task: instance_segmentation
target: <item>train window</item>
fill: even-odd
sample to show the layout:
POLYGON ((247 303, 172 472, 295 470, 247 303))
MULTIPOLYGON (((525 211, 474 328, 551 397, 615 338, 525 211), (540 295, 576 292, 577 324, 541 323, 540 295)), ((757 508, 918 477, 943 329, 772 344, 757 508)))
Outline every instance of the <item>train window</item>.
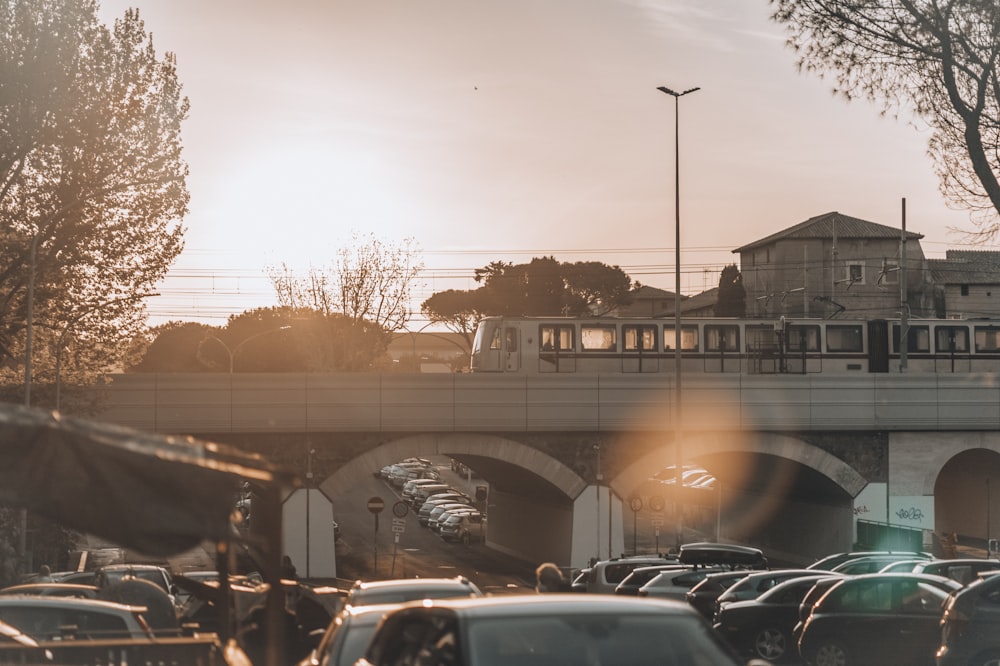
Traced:
POLYGON ((501 335, 500 328, 498 327, 492 330, 492 334, 490 339, 489 348, 491 350, 501 350, 501 335))
POLYGON ((518 338, 517 333, 518 329, 514 327, 507 327, 505 330, 505 337, 506 351, 512 353, 517 352, 518 346, 518 338))
POLYGON ((626 351, 657 351, 656 333, 658 329, 654 326, 626 325, 623 328, 623 346, 626 351))
POLYGON ((805 352, 816 352, 820 351, 820 329, 818 325, 788 325, 786 333, 786 343, 788 351, 805 352))
POLYGON ((939 353, 946 353, 950 352, 967 353, 969 349, 968 329, 963 326, 938 326, 935 330, 935 350, 939 353))
POLYGON ((975 326, 975 348, 976 352, 985 353, 1000 353, 1000 327, 988 326, 975 326))
POLYGON ((563 351, 572 351, 574 348, 574 330, 572 325, 541 325, 539 329, 539 338, 541 341, 541 347, 543 351, 550 351, 554 350, 563 351))
POLYGON ((779 347, 779 340, 778 333, 773 325, 769 324, 763 325, 751 325, 747 324, 745 331, 747 348, 748 352, 754 351, 776 353, 779 347))
POLYGON ((859 352, 863 351, 863 344, 862 327, 859 325, 828 325, 826 328, 826 344, 828 352, 859 352))
POLYGON ((733 352, 740 352, 739 327, 734 325, 707 325, 704 327, 706 342, 706 351, 733 352))
MULTIPOLYGON (((907 352, 924 353, 929 353, 930 349, 930 332, 928 326, 914 326, 910 325, 907 331, 907 352)), ((892 328, 893 349, 895 353, 899 353, 900 349, 900 325, 896 324, 892 328)))
MULTIPOLYGON (((698 330, 696 326, 681 325, 681 351, 698 351, 699 347, 698 330)), ((665 325, 663 330, 664 350, 674 350, 676 341, 675 326, 671 325, 665 325)))
POLYGON ((598 326, 592 325, 581 325, 581 346, 583 350, 617 350, 617 332, 615 326, 603 325, 598 326))

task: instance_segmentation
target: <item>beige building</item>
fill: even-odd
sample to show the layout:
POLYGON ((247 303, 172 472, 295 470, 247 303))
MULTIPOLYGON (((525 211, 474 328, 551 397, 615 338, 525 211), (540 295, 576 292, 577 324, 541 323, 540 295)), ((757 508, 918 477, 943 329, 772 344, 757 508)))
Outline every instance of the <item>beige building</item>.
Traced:
POLYGON ((947 250, 945 259, 932 259, 927 261, 932 275, 942 294, 941 316, 950 318, 967 319, 1000 318, 1000 252, 994 251, 947 250))
POLYGON ((919 242, 923 235, 907 231, 904 244, 902 230, 833 212, 820 215, 734 250, 740 257, 740 268, 746 295, 748 317, 770 318, 782 316, 827 318, 831 317, 868 319, 899 316, 902 292, 900 280, 904 273, 902 257, 905 249, 906 299, 910 306, 910 316, 935 316, 933 291, 925 258, 919 242))

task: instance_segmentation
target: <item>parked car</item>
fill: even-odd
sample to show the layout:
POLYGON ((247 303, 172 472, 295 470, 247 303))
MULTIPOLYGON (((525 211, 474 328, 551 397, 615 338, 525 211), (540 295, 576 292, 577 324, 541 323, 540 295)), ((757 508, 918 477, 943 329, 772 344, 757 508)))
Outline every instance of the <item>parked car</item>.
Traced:
POLYGON ((959 559, 945 559, 926 561, 915 566, 913 571, 917 573, 924 573, 944 576, 953 579, 965 586, 978 578, 981 572, 995 570, 1000 568, 1000 562, 994 559, 957 558, 959 559))
POLYGON ((888 565, 899 561, 911 559, 911 556, 899 554, 888 554, 884 555, 874 555, 851 559, 836 566, 831 569, 832 572, 839 573, 846 575, 853 575, 873 573, 877 573, 888 565))
POLYGON ((449 511, 457 509, 462 510, 475 510, 472 506, 463 502, 449 502, 440 504, 433 508, 428 516, 427 527, 435 532, 439 532, 439 519, 449 511))
POLYGON ((467 545, 474 542, 484 541, 486 537, 486 518, 477 510, 451 513, 443 523, 439 522, 439 533, 442 539, 451 542, 460 542, 467 545))
POLYGON ((94 599, 98 597, 99 588, 95 586, 69 583, 27 583, 7 587, 0 590, 0 595, 31 595, 73 597, 94 599))
POLYGON ((421 604, 409 604, 388 614, 378 628, 359 666, 388 666, 398 664, 456 664, 500 666, 554 666, 564 664, 607 664, 636 666, 741 665, 740 659, 689 606, 675 602, 657 601, 640 602, 632 598, 610 595, 553 594, 539 595, 512 595, 473 599, 435 600, 421 604))
POLYGON ((590 569, 587 581, 587 592, 594 593, 612 594, 619 583, 636 568, 647 566, 669 564, 675 564, 679 562, 657 555, 641 555, 621 558, 613 558, 596 562, 590 569))
POLYGON ((796 649, 806 620, 811 612, 812 608, 826 593, 832 587, 843 579, 843 575, 830 572, 825 572, 826 576, 817 580, 803 598, 799 606, 798 621, 793 628, 792 633, 792 642, 796 649))
POLYGON ((715 611, 715 603, 719 596, 725 592, 728 588, 747 576, 750 572, 745 570, 727 571, 708 573, 703 580, 695 584, 685 595, 686 601, 707 620, 713 620, 715 611))
POLYGON ((645 567, 639 567, 631 571, 616 587, 614 591, 615 594, 629 596, 638 596, 639 589, 663 571, 668 570, 676 572, 687 572, 691 567, 677 563, 657 565, 645 567))
POLYGON ((733 569, 768 569, 768 561, 760 549, 742 545, 708 542, 697 542, 682 545, 679 550, 678 559, 681 563, 699 566, 721 566, 733 569))
POLYGON ((847 576, 836 584, 816 603, 804 624, 799 642, 799 655, 811 666, 830 664, 858 666, 864 665, 905 664, 909 666, 933 665, 940 637, 939 626, 943 605, 949 593, 962 587, 955 581, 944 577, 911 573, 875 574, 847 576))
POLYGON ((443 492, 454 490, 450 485, 442 483, 422 485, 416 488, 408 501, 413 509, 417 509, 432 495, 443 492))
POLYGON ((704 567, 685 567, 681 569, 672 570, 668 569, 660 572, 653 578, 643 585, 637 592, 637 596, 647 598, 670 599, 680 601, 685 601, 689 592, 709 575, 715 573, 719 573, 726 570, 720 568, 704 567))
POLYGON ((816 573, 807 569, 782 569, 759 572, 752 572, 725 590, 716 600, 714 617, 717 621, 720 610, 731 602, 755 599, 765 592, 781 582, 794 578, 810 575, 816 573))
POLYGON ((1000 663, 1000 609, 1000 576, 992 575, 971 582, 963 588, 952 593, 946 602, 940 623, 940 644, 936 652, 936 666, 995 666, 1000 663))
POLYGON ((799 619, 799 605, 806 594, 814 585, 816 581, 829 576, 823 572, 794 578, 781 582, 754 599, 729 603, 720 612, 713 626, 740 654, 772 662, 782 662, 792 658, 798 659, 797 645, 792 639, 792 632, 799 619))
POLYGON ((443 483, 440 479, 426 478, 415 478, 407 481, 403 486, 401 492, 401 498, 405 501, 410 502, 417 488, 426 485, 440 485, 443 483))
POLYGON ((442 504, 451 503, 463 503, 471 506, 469 497, 456 491, 455 492, 441 493, 431 496, 422 504, 417 512, 417 518, 419 523, 423 526, 427 526, 431 512, 434 508, 442 504))
POLYGON ((127 638, 152 638, 143 615, 144 607, 127 605, 95 599, 34 595, 2 595, 0 599, 0 621, 12 625, 37 641, 74 639, 127 638))
POLYGON ((178 588, 173 583, 171 573, 165 567, 151 564, 116 564, 103 566, 94 571, 94 584, 99 588, 105 588, 129 578, 135 578, 151 582, 164 591, 175 605, 178 588))
POLYGON ((387 613, 398 608, 400 604, 379 604, 375 605, 348 606, 339 611, 332 620, 316 646, 296 666, 352 666, 364 655, 378 624, 387 613))
POLYGON ((817 569, 830 571, 835 567, 848 561, 862 557, 867 557, 881 555, 901 555, 897 560, 910 559, 921 559, 928 560, 933 559, 932 555, 928 553, 915 551, 853 551, 832 554, 822 558, 807 566, 808 569, 817 569))
POLYGON ((458 597, 478 597, 483 595, 480 589, 468 579, 462 576, 451 578, 426 578, 394 579, 374 581, 356 581, 349 591, 344 606, 352 606, 406 602, 415 600, 458 597))

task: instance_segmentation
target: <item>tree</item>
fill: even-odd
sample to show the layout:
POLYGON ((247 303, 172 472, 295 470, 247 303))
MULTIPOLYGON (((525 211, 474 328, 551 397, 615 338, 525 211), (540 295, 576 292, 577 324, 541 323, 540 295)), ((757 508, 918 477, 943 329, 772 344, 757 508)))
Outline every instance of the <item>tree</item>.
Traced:
POLYGON ((527 316, 577 316, 586 315, 601 316, 632 300, 632 280, 618 267, 595 262, 560 263, 552 257, 533 258, 530 263, 517 265, 503 262, 494 262, 481 269, 476 269, 475 280, 483 283, 482 289, 477 291, 480 311, 500 315, 527 316))
POLYGON ((110 28, 98 23, 96 0, 0 0, 0 349, 0 374, 6 382, 16 381, 30 350, 34 376, 51 378, 57 356, 75 381, 86 381, 121 360, 146 319, 142 295, 151 293, 183 247, 182 219, 188 210, 187 167, 181 157, 180 127, 188 112, 188 101, 181 97, 173 54, 158 58, 137 11, 130 10, 110 28))
POLYGON ((735 264, 725 266, 720 277, 717 303, 714 309, 715 317, 744 317, 746 312, 746 293, 742 281, 742 275, 735 264))
POLYGON ((470 352, 475 331, 481 321, 489 313, 483 309, 484 299, 481 288, 474 290, 448 290, 433 294, 421 304, 421 310, 431 322, 444 324, 448 329, 462 336, 470 352))
POLYGON ((861 2, 854 0, 772 0, 774 20, 784 25, 798 54, 800 69, 821 74, 831 71, 837 80, 837 92, 849 98, 860 96, 881 104, 884 112, 912 111, 933 129, 929 148, 944 196, 953 204, 970 210, 973 222, 984 240, 994 237, 1000 229, 1000 182, 1000 81, 997 70, 1000 59, 1000 5, 994 0, 888 0, 861 2))
POLYGON ((414 239, 406 239, 397 245, 379 240, 373 234, 362 240, 355 234, 352 245, 340 249, 328 269, 309 268, 305 277, 297 277, 286 264, 268 269, 268 275, 276 291, 280 306, 300 310, 312 310, 323 318, 327 330, 322 338, 334 347, 326 347, 334 356, 323 363, 333 362, 339 369, 356 371, 372 369, 382 362, 393 332, 404 329, 409 319, 411 294, 422 266, 414 239))

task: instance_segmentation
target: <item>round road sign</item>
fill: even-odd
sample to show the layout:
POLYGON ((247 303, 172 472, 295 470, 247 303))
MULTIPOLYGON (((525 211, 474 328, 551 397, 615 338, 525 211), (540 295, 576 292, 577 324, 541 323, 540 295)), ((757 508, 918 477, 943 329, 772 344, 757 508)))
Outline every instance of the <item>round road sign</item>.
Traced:
POLYGON ((650 497, 649 502, 650 509, 653 511, 661 511, 665 508, 665 503, 664 498, 658 495, 653 495, 655 496, 650 497))
POLYGON ((367 507, 370 512, 374 514, 377 514, 383 511, 385 504, 382 498, 377 496, 373 496, 368 500, 367 507))
POLYGON ((394 515, 398 518, 404 518, 407 514, 409 510, 409 507, 407 503, 403 501, 398 501, 393 504, 392 511, 394 515))
POLYGON ((636 496, 629 499, 629 503, 630 507, 633 512, 640 512, 643 506, 642 498, 636 496))

